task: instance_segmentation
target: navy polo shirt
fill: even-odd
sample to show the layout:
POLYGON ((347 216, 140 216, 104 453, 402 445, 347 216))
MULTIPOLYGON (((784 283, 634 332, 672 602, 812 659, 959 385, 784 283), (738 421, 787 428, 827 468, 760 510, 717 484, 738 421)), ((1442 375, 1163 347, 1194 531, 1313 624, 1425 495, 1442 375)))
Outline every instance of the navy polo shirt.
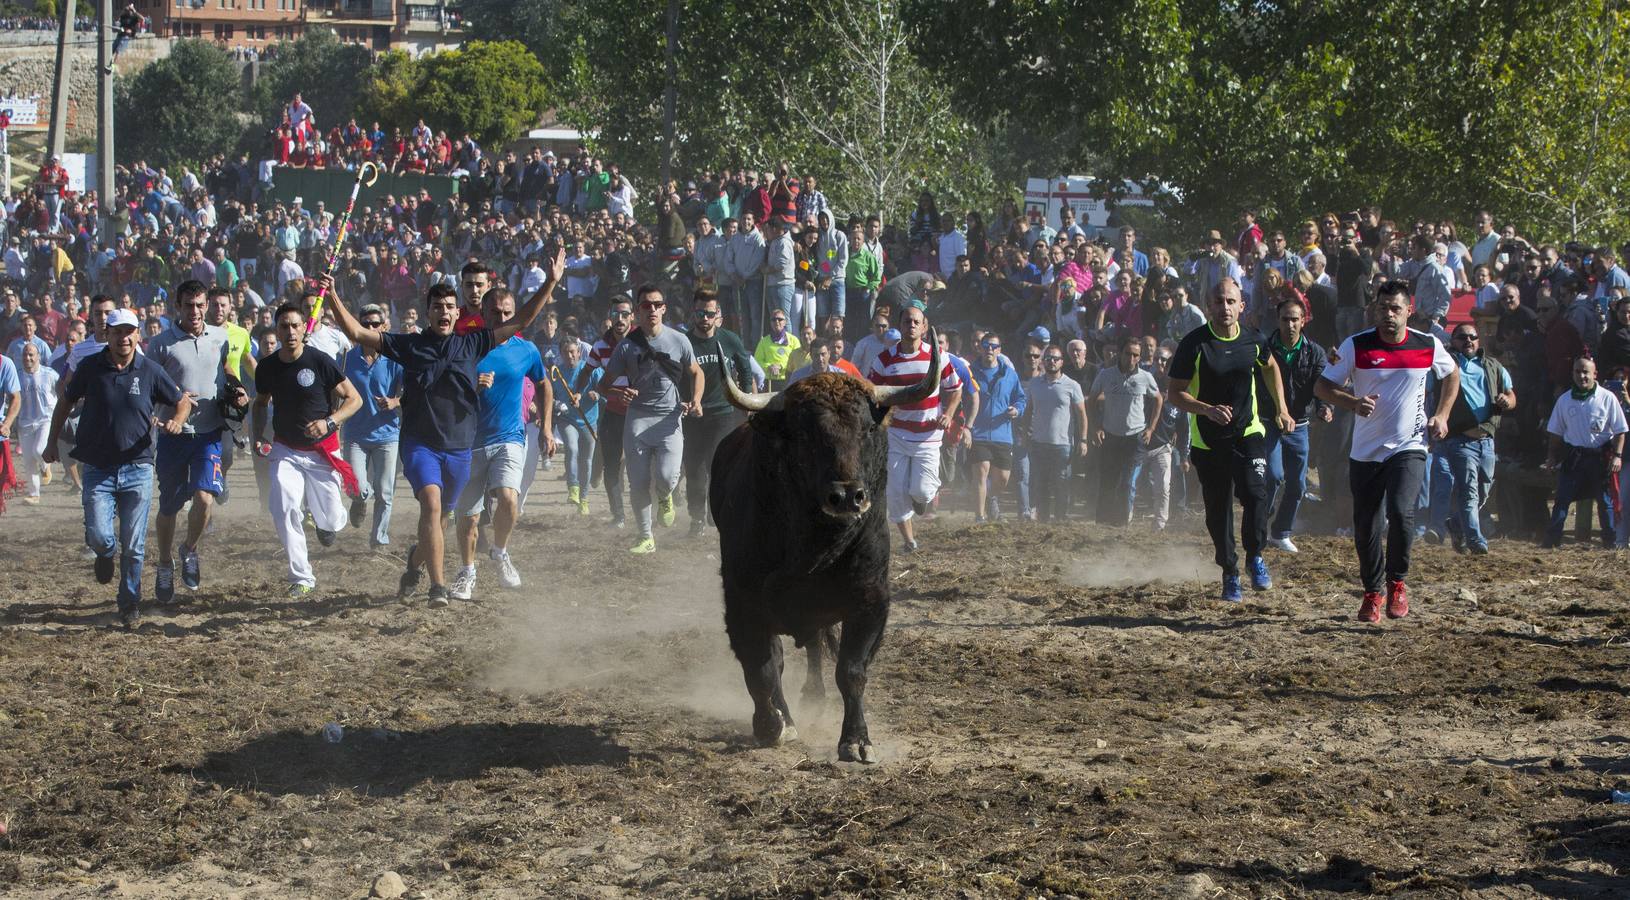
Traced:
POLYGON ((138 353, 127 367, 121 370, 112 365, 108 351, 104 350, 81 360, 66 389, 63 402, 71 403, 84 399, 72 457, 91 467, 114 468, 131 463, 151 463, 153 459, 153 417, 159 405, 174 406, 181 402, 182 392, 159 364, 138 353))
POLYGON ((485 327, 467 333, 443 337, 430 332, 382 334, 381 355, 400 364, 404 370, 401 429, 403 439, 415 441, 437 451, 457 451, 473 449, 477 436, 479 393, 477 386, 477 370, 482 358, 493 349, 493 332, 485 327))

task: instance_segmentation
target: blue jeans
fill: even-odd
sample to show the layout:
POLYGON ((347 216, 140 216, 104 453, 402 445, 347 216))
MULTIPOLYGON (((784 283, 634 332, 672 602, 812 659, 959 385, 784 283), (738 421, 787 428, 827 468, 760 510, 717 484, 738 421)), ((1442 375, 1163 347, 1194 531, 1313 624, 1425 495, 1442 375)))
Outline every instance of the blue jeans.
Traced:
POLYGON ((817 289, 817 328, 831 316, 845 317, 847 298, 847 293, 844 282, 840 280, 834 280, 829 287, 822 289, 817 289))
MULTIPOLYGON (((1554 547, 1560 543, 1566 519, 1571 507, 1576 501, 1588 498, 1597 501, 1601 540, 1610 546, 1614 540, 1615 528, 1612 506, 1611 476, 1606 457, 1601 450, 1567 446, 1564 450, 1563 460, 1559 472, 1552 516, 1546 535, 1545 545, 1554 547)), ((1577 530, 1588 533, 1588 523, 1580 522, 1577 530)))
POLYGON ((1291 432, 1278 434, 1277 439, 1271 440, 1267 459, 1268 493, 1270 498, 1283 484, 1283 492, 1279 499, 1277 510, 1270 524, 1269 536, 1276 539, 1289 537, 1293 534, 1296 516, 1305 493, 1309 454, 1309 423, 1301 423, 1291 432))
POLYGON ((1032 484, 1031 494, 1036 508, 1038 521, 1064 521, 1068 496, 1068 481, 1070 469, 1070 448, 1066 445, 1057 445, 1037 442, 1030 445, 1032 484))
POLYGON ((375 545, 389 545, 389 529, 397 471, 399 442, 370 443, 347 441, 344 445, 344 458, 355 472, 361 491, 359 499, 365 502, 370 499, 374 501, 371 543, 375 545))
POLYGON ((1480 512, 1493 481, 1496 459, 1493 438, 1473 438, 1457 435, 1440 442, 1432 454, 1432 499, 1430 515, 1431 528, 1446 532, 1470 549, 1487 549, 1487 541, 1481 531, 1480 512))
POLYGON ((140 602, 142 570, 149 512, 154 485, 154 469, 150 463, 131 463, 111 468, 94 467, 88 464, 82 466, 82 499, 84 510, 86 543, 98 557, 107 558, 119 554, 120 585, 118 592, 118 609, 123 612, 136 608, 140 602))
MULTIPOLYGON (((797 334, 800 323, 791 314, 794 310, 794 296, 796 287, 793 282, 774 284, 766 282, 764 307, 767 311, 764 319, 759 321, 760 328, 768 329, 768 318, 777 311, 788 314, 789 321, 788 328, 789 333, 797 334)), ((755 338, 753 346, 757 346, 757 340, 762 337, 764 332, 760 331, 755 338)))
POLYGON ((1030 461, 1030 445, 1026 442, 1015 442, 1014 449, 1012 482, 1016 488, 1021 516, 1028 516, 1032 512, 1030 476, 1031 472, 1030 461))

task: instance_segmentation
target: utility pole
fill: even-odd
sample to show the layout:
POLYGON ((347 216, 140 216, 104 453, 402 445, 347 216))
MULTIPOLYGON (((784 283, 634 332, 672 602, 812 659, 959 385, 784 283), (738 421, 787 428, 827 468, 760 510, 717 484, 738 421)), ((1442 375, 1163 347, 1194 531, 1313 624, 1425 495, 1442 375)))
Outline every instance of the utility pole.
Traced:
POLYGON ((660 197, 665 197, 671 177, 675 147, 677 80, 676 49, 678 33, 679 0, 667 0, 665 57, 667 82, 664 95, 663 118, 663 131, 664 145, 660 166, 660 197))
POLYGON ((98 236, 104 246, 111 246, 113 240, 110 230, 110 212, 112 208, 114 191, 114 148, 113 65, 112 43, 116 22, 113 9, 113 0, 100 0, 98 11, 98 98, 97 107, 98 125, 97 158, 98 236))
POLYGON ((70 89, 71 62, 69 56, 75 16, 75 0, 62 0, 57 43, 52 98, 52 110, 48 128, 47 155, 60 157, 64 151, 70 89))

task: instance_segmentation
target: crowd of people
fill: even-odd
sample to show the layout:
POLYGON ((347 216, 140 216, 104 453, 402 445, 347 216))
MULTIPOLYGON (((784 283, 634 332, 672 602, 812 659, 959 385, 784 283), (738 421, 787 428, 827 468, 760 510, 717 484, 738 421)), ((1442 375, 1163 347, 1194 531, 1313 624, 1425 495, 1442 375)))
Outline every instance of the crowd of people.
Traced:
POLYGON ((138 620, 149 502, 157 494, 155 601, 174 603, 176 579, 197 588, 212 507, 229 499, 226 472, 245 457, 286 552, 292 597, 317 587, 305 534, 331 547, 346 526, 365 530, 371 551, 389 549, 396 482, 403 476, 420 508, 400 587, 406 597, 428 576, 431 605, 474 596, 482 553, 505 588, 522 583, 507 544, 539 472, 560 470, 570 508, 632 530, 631 553, 655 553, 660 528, 675 526, 681 481, 691 535, 707 530, 706 487, 713 448, 744 419, 720 382, 724 372, 744 391, 773 391, 825 371, 885 385, 914 383, 927 373, 932 332, 945 362, 935 394, 891 414, 888 510, 903 553, 918 549, 918 522, 963 509, 981 523, 1091 519, 1114 528, 1204 515, 1227 601, 1272 585, 1268 553, 1293 553, 1304 529, 1351 531, 1359 554, 1365 619, 1405 615, 1410 543, 1419 536, 1485 554, 1491 534, 1561 544, 1570 508, 1583 500, 1575 533, 1613 548, 1627 546, 1622 467, 1630 344, 1630 281, 1613 246, 1534 245, 1482 212, 1463 243, 1452 222, 1391 222, 1376 208, 1321 215, 1280 231, 1248 212, 1189 251, 1146 244, 1130 225, 1089 231, 1067 205, 1052 217, 1003 201, 994 212, 941 210, 926 190, 904 221, 832 207, 814 176, 778 167, 715 171, 645 188, 582 147, 562 158, 541 148, 493 151, 426 127, 320 126, 297 94, 263 161, 218 158, 174 174, 139 159, 119 168, 106 234, 98 232, 99 197, 74 193, 52 159, 33 191, 6 201, 0 336, 0 492, 33 504, 55 479, 80 494, 98 580, 120 578, 119 607, 128 624, 138 620), (337 214, 323 203, 267 201, 265 188, 288 164, 358 165, 456 175, 457 196, 387 195, 359 207, 330 266, 337 214), (1497 471, 1518 500, 1488 504, 1497 471), (444 548, 443 516, 455 518, 453 549, 444 548))

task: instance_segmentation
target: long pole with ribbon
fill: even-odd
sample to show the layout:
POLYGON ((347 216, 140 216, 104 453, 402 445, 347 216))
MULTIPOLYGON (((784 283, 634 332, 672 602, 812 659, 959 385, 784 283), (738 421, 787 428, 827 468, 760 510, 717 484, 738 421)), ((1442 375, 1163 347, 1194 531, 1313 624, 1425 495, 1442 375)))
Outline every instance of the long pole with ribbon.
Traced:
MULTIPOLYGON (((324 273, 325 277, 332 276, 337 262, 338 254, 346 236, 353 210, 361 189, 364 185, 372 186, 377 180, 381 169, 375 162, 366 161, 359 166, 356 179, 351 190, 348 202, 338 225, 328 258, 324 273)), ((319 323, 323 304, 326 296, 326 290, 314 303, 306 328, 308 334, 314 332, 319 323)))

